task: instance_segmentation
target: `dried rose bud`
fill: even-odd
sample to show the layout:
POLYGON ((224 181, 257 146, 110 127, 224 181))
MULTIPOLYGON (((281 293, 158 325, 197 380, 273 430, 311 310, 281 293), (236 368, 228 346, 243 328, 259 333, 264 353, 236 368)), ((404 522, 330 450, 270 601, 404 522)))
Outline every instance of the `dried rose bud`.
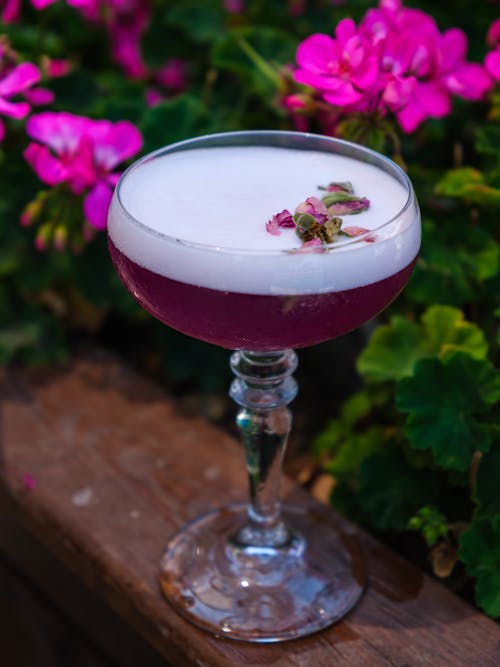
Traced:
POLYGON ((333 182, 326 186, 318 186, 318 189, 327 191, 328 192, 344 192, 350 194, 354 193, 353 187, 351 182, 333 182))
POLYGON ((295 228, 295 223, 291 213, 286 209, 282 211, 272 216, 272 217, 266 224, 266 230, 271 234, 276 236, 281 234, 281 228, 295 228))
POLYGON ((318 235, 322 242, 327 244, 335 242, 337 235, 340 231, 342 223, 342 219, 338 217, 333 217, 326 222, 320 229, 318 235))
POLYGON ((311 196, 297 206, 295 210, 293 218, 297 225, 297 217, 301 214, 307 214, 313 217, 320 225, 324 224, 329 217, 328 211, 326 205, 319 199, 317 197, 311 196))
POLYGON ((328 210, 331 214, 339 216, 344 215, 351 215, 358 214, 368 209, 370 203, 367 198, 354 197, 352 196, 348 199, 334 203, 328 206, 328 210))

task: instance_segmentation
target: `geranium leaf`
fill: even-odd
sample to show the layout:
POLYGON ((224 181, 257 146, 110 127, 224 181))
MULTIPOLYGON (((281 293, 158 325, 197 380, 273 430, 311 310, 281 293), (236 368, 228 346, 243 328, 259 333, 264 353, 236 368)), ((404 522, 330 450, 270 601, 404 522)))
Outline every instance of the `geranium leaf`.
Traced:
POLYGON ((480 204, 492 206, 496 206, 500 205, 500 189, 491 186, 485 183, 484 175, 479 171, 473 168, 467 167, 448 171, 442 180, 436 186, 436 193, 443 196, 456 197, 463 199, 470 203, 480 204))
POLYGON ((371 523, 381 530, 406 530, 410 518, 424 505, 433 505, 437 498, 439 490, 439 481, 438 476, 430 471, 421 471, 410 466, 399 451, 393 450, 370 456, 361 464, 360 473, 360 488, 357 495, 359 503, 363 511, 369 518, 371 523))
POLYGON ((491 443, 491 427, 479 420, 500 397, 500 375, 488 361, 475 359, 463 352, 456 352, 443 360, 436 358, 423 359, 416 363, 413 377, 405 378, 399 383, 396 392, 396 402, 399 409, 408 414, 405 430, 412 446, 417 449, 431 449, 437 464, 445 468, 462 472, 468 469, 474 451, 488 451, 491 443))
POLYGON ((416 361, 424 357, 439 356, 444 358, 455 351, 461 350, 478 359, 485 358, 488 350, 484 334, 480 328, 464 319, 463 313, 458 309, 448 306, 431 306, 422 316, 420 325, 399 316, 392 317, 389 324, 379 327, 372 336, 368 345, 358 359, 358 371, 368 380, 374 381, 395 380, 411 375, 416 361))
POLYGON ((484 359, 488 351, 488 346, 483 331, 476 325, 465 320, 462 312, 458 309, 448 306, 431 306, 421 317, 424 326, 426 339, 425 346, 428 352, 444 357, 448 356, 452 351, 463 350, 473 357, 479 359, 484 359))
POLYGON ((496 445, 492 447, 489 452, 483 455, 479 465, 476 481, 475 494, 474 494, 478 507, 476 511, 476 516, 480 518, 488 516, 500 516, 500 443, 497 441, 496 445))
POLYGON ((411 374, 416 360, 422 356, 421 343, 421 330, 418 325, 400 316, 393 316, 389 324, 378 327, 372 335, 368 345, 359 357, 357 363, 357 369, 367 380, 374 381, 396 380, 411 374))
POLYGON ((500 617, 500 518, 490 520, 486 518, 479 518, 475 517, 470 526, 460 537, 460 545, 459 556, 465 564, 469 573, 477 579, 476 586, 476 600, 486 613, 494 617, 500 617))

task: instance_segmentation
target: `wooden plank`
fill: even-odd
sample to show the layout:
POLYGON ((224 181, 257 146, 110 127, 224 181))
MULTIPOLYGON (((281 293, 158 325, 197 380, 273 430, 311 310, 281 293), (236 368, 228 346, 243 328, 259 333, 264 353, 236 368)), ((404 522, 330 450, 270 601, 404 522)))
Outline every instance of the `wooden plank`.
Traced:
POLYGON ((359 536, 369 564, 369 588, 359 605, 343 622, 315 636, 279 645, 259 646, 215 638, 191 626, 171 610, 161 596, 158 581, 158 563, 167 540, 184 522, 223 503, 243 500, 246 488, 242 452, 232 438, 200 419, 188 419, 178 415, 175 404, 164 392, 106 353, 97 350, 50 374, 6 373, 3 381, 0 471, 4 500, 25 527, 82 581, 168 661, 177 666, 229 667, 254 665, 336 667, 494 667, 500 665, 500 627, 369 536, 318 504, 287 481, 284 494, 295 502, 312 504, 335 519, 345 531, 359 536))

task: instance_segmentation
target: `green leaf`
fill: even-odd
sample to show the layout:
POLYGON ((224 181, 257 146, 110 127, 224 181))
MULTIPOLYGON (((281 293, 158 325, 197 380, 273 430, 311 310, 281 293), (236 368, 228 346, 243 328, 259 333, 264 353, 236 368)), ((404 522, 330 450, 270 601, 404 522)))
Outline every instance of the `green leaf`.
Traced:
POLYGON ((497 441, 490 451, 482 456, 479 466, 476 481, 475 492, 474 496, 478 506, 476 513, 477 518, 482 518, 500 516, 500 441, 498 438, 499 433, 497 431, 497 441))
POLYGON ((484 518, 474 517, 470 527, 461 534, 459 556, 466 566, 468 573, 476 578, 476 601, 483 608, 485 612, 494 617, 500 616, 500 519, 491 520, 484 518))
POLYGON ((485 359, 488 352, 488 346, 483 331, 476 325, 465 320, 462 311, 449 306, 431 306, 422 316, 421 320, 424 327, 425 349, 428 354, 436 354, 442 358, 446 358, 453 351, 462 350, 475 359, 485 359))
POLYGON ((369 381, 399 380, 412 374, 416 361, 424 357, 439 356, 444 358, 455 351, 461 350, 478 359, 485 359, 488 349, 484 334, 481 329, 474 324, 466 321, 461 311, 453 307, 436 305, 431 307, 422 315, 421 324, 416 324, 400 316, 393 316, 389 324, 378 327, 372 335, 367 346, 358 359, 357 366, 359 372, 369 381))
POLYGON ((494 156, 497 161, 500 156, 500 126, 491 124, 477 129, 476 136, 476 150, 482 154, 494 156))
POLYGON ((478 226, 472 228, 465 212, 458 217, 438 223, 424 220, 423 227, 424 243, 412 278, 405 292, 406 298, 421 304, 442 303, 457 305, 477 301, 484 297, 481 293, 485 288, 484 282, 498 275, 499 269, 500 250, 497 241, 486 231, 478 226), (455 233, 457 228, 464 230, 459 234, 455 233))
POLYGON ((203 108, 200 100, 190 95, 182 95, 170 101, 164 101, 152 108, 148 109, 144 115, 141 125, 144 141, 144 153, 174 142, 186 139, 197 134, 197 128, 204 114, 203 108))
POLYGON ((462 352, 456 352, 442 360, 435 358, 421 360, 416 364, 413 376, 400 381, 396 393, 396 402, 399 409, 408 413, 405 431, 414 449, 431 449, 437 464, 444 468, 463 472, 469 468, 474 451, 488 452, 492 439, 489 425, 481 422, 480 418, 487 413, 500 396, 500 375, 487 360, 477 360, 462 352))
POLYGON ((36 344, 42 332, 42 328, 40 324, 34 321, 28 321, 11 327, 0 329, 0 362, 4 363, 9 360, 20 350, 36 344))
POLYGON ((468 167, 452 170, 446 173, 442 180, 436 186, 436 194, 444 196, 455 197, 463 199, 470 203, 479 204, 490 206, 500 206, 500 189, 490 186, 486 184, 484 175, 476 169, 468 167))
POLYGON ((373 333, 367 346, 357 360, 357 371, 369 381, 396 380, 411 374, 416 360, 422 356, 421 343, 421 327, 403 317, 397 315, 392 317, 389 324, 378 327, 373 333))
POLYGON ((343 432, 334 457, 324 467, 337 479, 352 479, 357 476, 360 467, 366 458, 383 448, 387 440, 383 427, 379 426, 375 426, 362 433, 350 432, 343 432))
POLYGON ((395 449, 368 457, 362 464, 360 470, 360 488, 358 494, 359 503, 362 509, 376 528, 383 530, 406 530, 410 518, 424 505, 432 505, 436 501, 439 490, 439 480, 434 472, 417 470, 408 465, 401 453, 395 449))
POLYGON ((167 25, 183 30, 190 40, 201 43, 206 42, 210 42, 216 39, 224 32, 226 15, 222 7, 222 3, 208 0, 183 0, 183 2, 174 3, 165 13, 165 21, 167 25))

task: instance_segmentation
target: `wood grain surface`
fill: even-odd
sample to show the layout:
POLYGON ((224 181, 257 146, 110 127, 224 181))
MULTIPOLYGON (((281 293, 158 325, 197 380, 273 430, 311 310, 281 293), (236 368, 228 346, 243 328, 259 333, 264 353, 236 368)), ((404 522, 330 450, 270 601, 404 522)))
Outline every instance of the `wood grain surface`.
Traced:
POLYGON ((246 483, 242 450, 232 438, 204 421, 180 415, 175 402, 160 389, 106 352, 95 350, 50 373, 4 372, 1 385, 2 411, 0 450, 0 501, 22 526, 56 557, 63 571, 67 569, 171 664, 180 667, 290 666, 295 667, 495 667, 500 665, 500 627, 384 546, 314 500, 285 479, 284 496, 294 502, 312 505, 337 521, 343 530, 359 539, 368 561, 369 589, 353 612, 336 626, 308 638, 277 645, 253 645, 210 636, 182 620, 162 598, 158 582, 158 564, 168 538, 187 521, 217 506, 245 499, 246 483))

